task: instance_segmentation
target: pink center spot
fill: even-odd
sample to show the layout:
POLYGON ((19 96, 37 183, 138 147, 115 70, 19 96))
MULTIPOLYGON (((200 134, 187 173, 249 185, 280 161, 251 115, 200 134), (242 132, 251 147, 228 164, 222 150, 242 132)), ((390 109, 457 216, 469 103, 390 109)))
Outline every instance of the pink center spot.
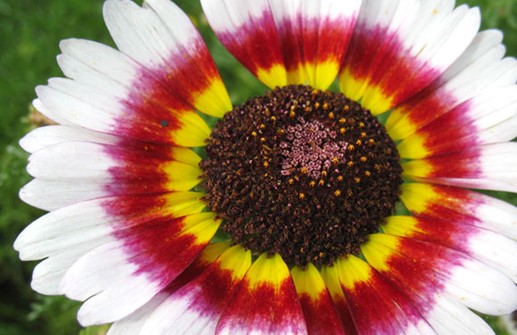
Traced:
POLYGON ((301 117, 299 123, 295 125, 286 127, 286 141, 280 143, 280 147, 284 158, 282 162, 281 175, 288 176, 298 170, 303 174, 305 174, 314 179, 318 179, 323 171, 327 171, 331 166, 337 162, 343 162, 348 143, 344 141, 333 141, 337 138, 337 133, 324 126, 321 122, 315 120, 307 122, 301 117))

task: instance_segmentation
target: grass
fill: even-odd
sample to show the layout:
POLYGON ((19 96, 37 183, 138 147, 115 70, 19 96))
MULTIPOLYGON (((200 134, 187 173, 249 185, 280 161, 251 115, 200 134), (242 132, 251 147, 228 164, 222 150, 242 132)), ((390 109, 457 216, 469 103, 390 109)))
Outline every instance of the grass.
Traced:
MULTIPOLYGON (((66 335, 79 333, 80 328, 74 318, 78 304, 60 297, 44 297, 33 292, 29 285, 32 269, 35 263, 22 263, 12 248, 13 241, 22 228, 43 213, 22 203, 18 198, 17 193, 20 187, 30 179, 25 171, 27 155, 18 146, 18 140, 34 126, 29 115, 29 106, 35 96, 34 86, 46 83, 48 77, 61 75, 55 59, 59 52, 58 45, 60 40, 74 36, 112 44, 102 21, 102 1, 66 0, 0 0, 0 101, 2 120, 0 127, 0 290, 0 335, 17 335, 40 334, 66 335)), ((247 97, 260 93, 264 89, 252 76, 235 62, 213 36, 202 17, 198 1, 184 0, 176 2, 189 13, 200 28, 213 54, 234 102, 241 102, 247 97)), ((479 5, 483 11, 483 28, 495 27, 504 31, 509 54, 517 55, 517 0, 470 0, 465 2, 471 5, 479 5)), ((106 329, 102 327, 83 330, 82 334, 100 334, 106 329)), ((515 195, 497 194, 507 200, 516 203, 515 195)), ((487 319, 494 325, 496 319, 487 319)))

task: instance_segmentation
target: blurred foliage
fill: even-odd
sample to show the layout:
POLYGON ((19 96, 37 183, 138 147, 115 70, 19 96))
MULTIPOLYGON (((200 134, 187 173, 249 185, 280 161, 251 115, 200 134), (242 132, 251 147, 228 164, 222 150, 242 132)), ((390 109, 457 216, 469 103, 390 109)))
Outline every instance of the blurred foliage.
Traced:
MULTIPOLYGON (((32 127, 28 117, 30 101, 35 97, 34 86, 45 83, 48 77, 61 75, 55 59, 59 51, 59 41, 66 38, 75 37, 90 39, 113 45, 102 21, 102 0, 0 0, 0 96, 2 121, 0 125, 0 290, 0 335, 27 335, 32 334, 51 335, 67 335, 71 334, 92 335, 105 334, 107 327, 92 327, 81 330, 75 318, 78 304, 65 298, 40 296, 32 291, 29 284, 34 263, 22 263, 12 248, 12 244, 18 233, 29 223, 43 213, 18 201, 17 191, 30 179, 24 170, 27 156, 16 142, 32 127)), ((199 2, 194 0, 177 0, 178 4, 190 15, 206 40, 234 102, 240 103, 250 96, 260 94, 265 88, 252 77, 219 43, 208 27, 201 13, 199 2)), ((495 27, 504 31, 509 54, 517 56, 517 0, 471 0, 458 2, 482 7, 483 29, 495 27)), ((509 201, 516 203, 515 195, 497 194, 509 201)), ((497 327, 497 318, 486 318, 491 325, 497 327)))

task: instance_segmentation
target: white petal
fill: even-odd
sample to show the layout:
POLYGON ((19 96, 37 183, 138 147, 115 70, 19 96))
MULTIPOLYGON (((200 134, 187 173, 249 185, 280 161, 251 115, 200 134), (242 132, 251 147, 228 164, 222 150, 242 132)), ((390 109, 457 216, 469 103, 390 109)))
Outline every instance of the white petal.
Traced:
POLYGON ((426 319, 433 327, 437 334, 442 335, 460 335, 471 334, 483 335, 494 334, 494 333, 490 326, 477 315, 470 311, 463 305, 452 300, 445 296, 440 296, 436 295, 434 302, 434 305, 430 311, 425 314, 426 319))
POLYGON ((34 179, 23 187, 20 191, 19 195, 22 200, 34 207, 49 211, 90 199, 95 199, 104 197, 108 195, 104 188, 105 182, 101 180, 87 180, 80 182, 71 183, 65 180, 54 180, 34 179))
POLYGON ((119 241, 113 241, 96 248, 82 257, 68 270, 61 283, 61 291, 70 298, 83 301, 88 299, 82 306, 78 314, 78 320, 83 325, 102 324, 117 321, 133 312, 152 298, 160 289, 159 285, 148 280, 144 274, 138 272, 137 266, 128 262, 127 255, 119 241))
POLYGON ((146 321, 142 329, 142 334, 147 334, 166 335, 175 332, 179 334, 211 334, 215 332, 215 328, 217 324, 210 316, 197 311, 191 306, 196 304, 194 299, 195 295, 187 293, 183 296, 166 299, 149 317, 146 321))
POLYGON ((474 257, 497 269, 505 274, 517 283, 517 242, 499 234, 484 230, 478 234, 469 238, 468 243, 468 249, 474 257))
POLYGON ((34 260, 52 256, 72 250, 77 246, 84 244, 92 243, 98 240, 105 242, 105 238, 111 233, 112 228, 107 224, 109 217, 103 208, 96 202, 86 202, 54 211, 47 214, 32 223, 21 232, 14 244, 14 248, 20 252, 20 258, 24 260, 34 260))
POLYGON ((460 302, 473 309, 485 314, 496 315, 502 315, 510 313, 517 309, 517 288, 512 280, 498 271, 478 261, 472 260, 463 260, 462 264, 452 269, 450 277, 446 285, 446 290, 460 302))
POLYGON ((29 153, 33 153, 46 147, 66 142, 89 142, 107 144, 116 144, 120 139, 116 137, 92 131, 83 128, 55 125, 49 126, 36 128, 26 135, 20 140, 20 144, 23 149, 29 153))
POLYGON ((104 90, 109 90, 108 85, 113 85, 117 87, 125 87, 128 91, 140 71, 140 67, 132 60, 115 49, 105 45, 92 41, 77 39, 70 39, 60 42, 60 48, 63 54, 58 57, 58 62, 64 74, 68 77, 93 87, 97 87, 100 83, 104 90))
POLYGON ((169 295, 165 293, 159 293, 150 300, 150 301, 128 316, 116 322, 112 325, 106 335, 142 335, 147 334, 142 332, 142 328, 144 324, 147 320, 149 316, 169 295))

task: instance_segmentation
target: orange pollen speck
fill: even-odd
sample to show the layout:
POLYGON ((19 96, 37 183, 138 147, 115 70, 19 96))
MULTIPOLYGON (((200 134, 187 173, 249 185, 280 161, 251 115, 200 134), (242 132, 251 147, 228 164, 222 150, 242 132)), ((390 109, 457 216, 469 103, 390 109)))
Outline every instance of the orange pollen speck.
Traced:
POLYGON ((332 112, 331 111, 328 115, 328 116, 330 119, 334 119, 335 118, 335 114, 332 112))
POLYGON ((335 196, 337 197, 341 195, 341 191, 340 190, 336 190, 334 193, 335 196))

